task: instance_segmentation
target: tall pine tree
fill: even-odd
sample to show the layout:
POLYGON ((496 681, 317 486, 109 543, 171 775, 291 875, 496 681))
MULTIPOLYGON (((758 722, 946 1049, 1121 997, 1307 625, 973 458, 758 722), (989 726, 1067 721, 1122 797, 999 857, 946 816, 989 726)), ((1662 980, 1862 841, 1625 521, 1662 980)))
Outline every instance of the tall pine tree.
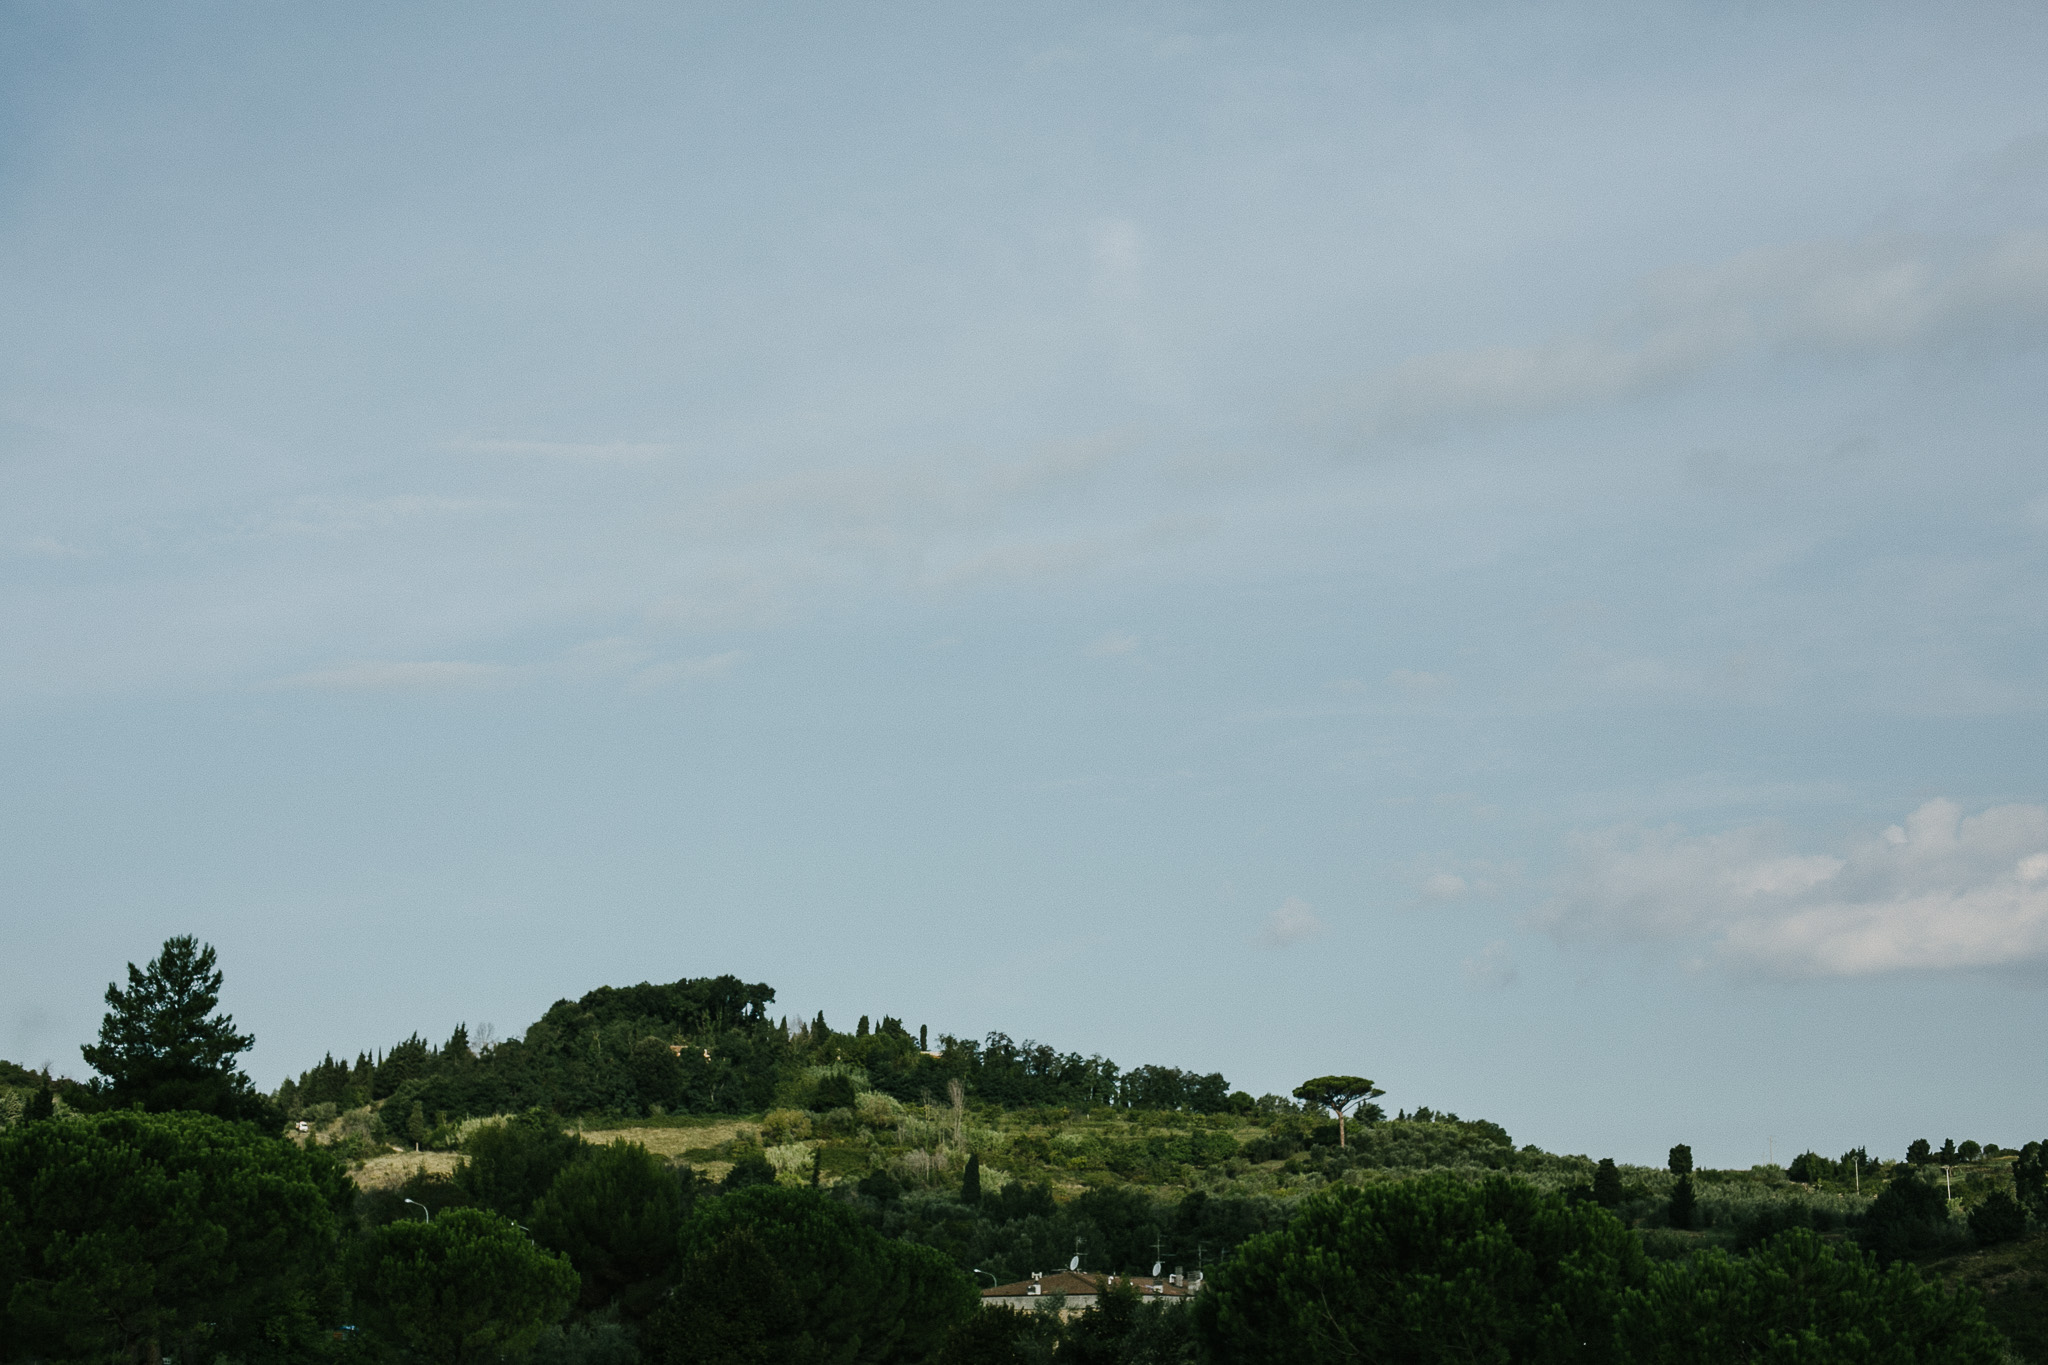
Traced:
POLYGON ((109 984, 98 1044, 82 1047, 83 1058, 100 1074, 90 1085, 96 1099, 111 1109, 139 1106, 150 1112, 196 1111, 227 1119, 275 1122, 274 1110, 236 1063, 238 1056, 253 1046, 254 1036, 236 1033, 231 1015, 215 1014, 223 978, 216 965, 215 949, 187 935, 167 939, 159 956, 143 971, 130 962, 128 990, 109 984))

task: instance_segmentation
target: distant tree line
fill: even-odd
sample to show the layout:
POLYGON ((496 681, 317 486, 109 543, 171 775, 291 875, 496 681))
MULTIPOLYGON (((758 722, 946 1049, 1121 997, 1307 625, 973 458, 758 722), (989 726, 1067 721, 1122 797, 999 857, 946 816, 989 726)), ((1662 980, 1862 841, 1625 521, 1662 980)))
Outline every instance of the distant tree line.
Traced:
MULTIPOLYGON (((632 1143, 587 1144, 543 1106, 470 1128, 453 1174, 417 1173, 395 1190, 357 1190, 332 1150, 285 1141, 234 1061, 251 1041, 214 1009, 221 980, 210 949, 175 939, 124 991, 110 988, 87 1113, 46 1103, 0 1132, 0 1362, 347 1362, 374 1365, 524 1361, 532 1365, 1026 1365, 1502 1361, 1709 1365, 1730 1361, 2002 1363, 2008 1355, 1972 1290, 1949 1290, 1914 1268, 1915 1255, 2020 1235, 2048 1209, 2048 1151, 2032 1143, 2016 1155, 2012 1193, 1979 1203, 1964 1232, 1927 1163, 1893 1163, 1852 1242, 1823 1238, 1812 1226, 1761 1226, 1741 1247, 1655 1263, 1615 1210, 1629 1195, 1619 1166, 1603 1159, 1584 1188, 1545 1190, 1501 1169, 1329 1185, 1297 1201, 1188 1194, 1171 1204, 1132 1188, 1096 1187, 1062 1204, 1043 1183, 984 1189, 977 1159, 954 1188, 907 1191, 885 1167, 829 1187, 782 1177, 757 1147, 715 1184, 632 1143), (1206 1270, 1205 1288, 1182 1308, 1116 1289, 1077 1319, 980 1309, 975 1274, 1017 1278, 1075 1255, 1091 1270, 1128 1271, 1156 1258, 1206 1270)), ((901 1052, 897 1021, 845 1035, 767 1024, 768 992, 723 978, 592 994, 573 1006, 595 1031, 654 1018, 687 1019, 688 1042, 657 1041, 671 1059, 737 1034, 795 1051, 814 1106, 853 1098, 846 1069, 901 1052)), ((1495 1127, 1424 1112, 1317 1146, 1342 1169, 1385 1128, 1477 1155, 1511 1149, 1495 1127)), ((398 1081, 385 1100, 425 1094, 442 1066, 486 1069, 499 1049, 472 1050, 422 1048, 433 1068, 398 1081)), ((933 1075, 963 1082, 992 1051, 998 1076, 1018 1053, 942 1040, 933 1075)), ((1374 1088, 1355 1076, 1305 1082, 1311 1104, 1340 1113, 1374 1088)), ((1692 1187, 1690 1148, 1672 1149, 1673 1212, 1692 1187)), ((1296 1112, 1279 1130, 1318 1133, 1315 1116, 1296 1112)), ((602 1048, 569 1059, 601 1075, 602 1048)))
POLYGON ((562 1114, 746 1113, 767 1110, 785 1085, 818 1065, 859 1068, 865 1084, 905 1102, 945 1095, 956 1080, 978 1100, 1013 1108, 1034 1106, 1113 1107, 1206 1113, 1255 1107, 1250 1095, 1232 1093, 1222 1075, 1149 1064, 1125 1070, 1106 1058, 1069 1053, 993 1031, 982 1041, 942 1035, 934 1049, 891 1016, 872 1028, 864 1015, 852 1032, 833 1031, 821 1015, 794 1029, 768 1015, 775 989, 724 976, 592 991, 576 1001, 560 1000, 519 1037, 477 1048, 463 1025, 437 1048, 415 1033, 387 1050, 346 1062, 329 1056, 279 1089, 275 1101, 288 1112, 330 1103, 341 1109, 392 1101, 401 1115, 417 1104, 430 1123, 541 1107, 562 1114))

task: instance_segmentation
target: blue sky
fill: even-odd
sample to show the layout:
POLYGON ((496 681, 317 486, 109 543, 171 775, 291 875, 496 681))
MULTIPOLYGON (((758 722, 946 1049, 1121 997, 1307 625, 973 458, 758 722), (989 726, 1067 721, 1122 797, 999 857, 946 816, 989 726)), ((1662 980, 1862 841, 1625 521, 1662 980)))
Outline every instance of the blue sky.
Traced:
POLYGON ((1653 1162, 1679 1140, 1716 1165, 1946 1136, 2015 1143, 2048 1132, 2038 1028, 2048 979, 2048 782, 2043 782, 2048 350, 2048 19, 2034 6, 1074 6, 116 7, 7 5, 0 61, 0 1056, 80 1072, 105 983, 178 931, 215 942, 263 1085, 336 1053, 490 1021, 501 1036, 593 985, 729 972, 775 984, 791 1015, 875 1016, 1223 1072, 1255 1094, 1341 1070, 1553 1148, 1653 1162))

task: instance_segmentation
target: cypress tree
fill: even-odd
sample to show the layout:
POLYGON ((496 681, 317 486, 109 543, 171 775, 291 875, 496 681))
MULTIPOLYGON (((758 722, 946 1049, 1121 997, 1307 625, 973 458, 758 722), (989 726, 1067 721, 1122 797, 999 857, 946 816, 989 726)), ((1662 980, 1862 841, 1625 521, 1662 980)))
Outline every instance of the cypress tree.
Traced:
POLYGON ((979 1160, 978 1154, 970 1154, 964 1173, 961 1191, 961 1202, 970 1206, 977 1206, 981 1199, 981 1184, 979 1160))
POLYGON ((29 1099, 24 1109, 23 1122, 30 1122, 54 1118, 54 1095, 49 1079, 45 1077, 43 1085, 29 1099))
POLYGON ((1682 1230, 1690 1230, 1696 1219, 1696 1202, 1694 1189, 1689 1173, 1680 1176, 1671 1193, 1667 1208, 1668 1221, 1671 1227, 1682 1230))
POLYGON ((1610 1210, 1617 1208, 1622 1201, 1622 1186, 1618 1170, 1612 1158, 1602 1158, 1596 1170, 1592 1187, 1593 1201, 1610 1210))

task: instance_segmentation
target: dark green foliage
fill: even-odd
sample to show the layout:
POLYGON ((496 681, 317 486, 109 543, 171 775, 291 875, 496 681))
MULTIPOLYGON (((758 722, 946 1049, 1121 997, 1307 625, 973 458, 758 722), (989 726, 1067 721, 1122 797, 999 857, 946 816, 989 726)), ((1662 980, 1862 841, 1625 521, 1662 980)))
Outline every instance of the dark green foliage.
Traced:
POLYGON ((55 1097, 53 1089, 47 1080, 33 1093, 24 1108, 23 1122, 34 1122, 53 1118, 55 1113, 55 1097))
POLYGON ((2004 1348, 1972 1292, 1952 1293, 1926 1280, 1908 1264, 1884 1270, 1852 1248, 1834 1248, 1810 1231, 1787 1232, 1746 1257, 1730 1257, 1716 1250, 1653 1269, 1646 1289, 1630 1294, 1620 1319, 1620 1334, 1628 1359, 1639 1365, 1741 1365, 1745 1362, 1796 1362, 1800 1365, 1868 1365, 1872 1362, 1938 1362, 1942 1365, 2001 1365, 2004 1348))
POLYGON ((1673 1175, 1688 1176, 1693 1171, 1693 1157, 1689 1145, 1679 1143, 1670 1149, 1667 1162, 1668 1169, 1673 1175))
POLYGON ((1969 1224, 1972 1235, 1980 1246, 1992 1246, 2017 1240, 2025 1233, 2026 1217, 2018 1202, 2003 1190, 1993 1192, 1970 1213, 1969 1224))
POLYGON ((433 1068, 434 1056, 425 1040, 415 1032, 383 1055, 376 1067, 372 1088, 372 1099, 386 1099, 410 1082, 424 1082, 433 1068))
POLYGON ((354 1203, 357 1225, 367 1229, 408 1218, 417 1219, 423 1216, 438 1216, 444 1209, 470 1206, 470 1201, 452 1177, 420 1168, 397 1186, 365 1189, 357 1193, 354 1203))
POLYGON ((139 1104, 148 1112, 193 1111, 273 1126, 278 1119, 268 1100, 257 1092, 235 1060, 255 1043, 253 1036, 236 1033, 231 1015, 214 1015, 223 979, 216 967, 216 950, 186 935, 167 939, 159 956, 145 970, 128 963, 129 990, 109 984, 104 1000, 109 1007, 99 1030, 99 1043, 81 1048, 84 1059, 100 1074, 91 1089, 103 1107, 126 1108, 139 1104))
POLYGON ((1939 1164, 1946 1166, 1953 1166, 1958 1161, 1957 1147, 1953 1138, 1945 1139, 1939 1154, 1939 1164))
POLYGON ((1096 1303, 1068 1324, 1058 1357, 1062 1365, 1183 1365, 1197 1359, 1192 1319, 1186 1305, 1155 1300, 1146 1303, 1132 1285, 1120 1281, 1097 1299, 1096 1303))
POLYGON ((798 1339, 803 1331, 802 1312, 788 1278, 750 1230, 738 1227, 709 1247, 696 1251, 684 1265, 681 1283, 648 1325, 648 1355, 653 1361, 677 1365, 796 1365, 822 1358, 813 1341, 798 1339))
POLYGON ((123 1112, 20 1126, 0 1136, 0 1350, 67 1360, 142 1359, 151 1349, 209 1361, 220 1351, 250 1363, 301 1359, 339 1310, 339 1283, 332 1271, 333 1255, 351 1190, 338 1164, 242 1125, 198 1114, 123 1112))
POLYGON ((1613 1210, 1619 1207, 1623 1198, 1623 1189, 1619 1172, 1615 1162, 1610 1158, 1602 1158, 1597 1165, 1591 1188, 1591 1198, 1604 1209, 1613 1210))
POLYGON ((395 1221, 366 1235, 353 1249, 348 1265, 357 1322, 372 1340, 441 1365, 463 1365, 522 1353, 567 1312, 576 1296, 579 1279, 567 1259, 539 1247, 512 1222, 484 1209, 452 1209, 430 1222, 395 1221))
POLYGON ((564 1168, 584 1150, 583 1139, 565 1131, 552 1114, 536 1109, 478 1129, 462 1145, 464 1161, 455 1168, 455 1184, 469 1204, 524 1222, 564 1168))
POLYGON ((1957 1155, 1963 1162, 1974 1162, 1983 1154, 1984 1149, 1975 1140, 1966 1140, 1957 1146, 1957 1155))
POLYGON ((884 1204, 902 1197, 906 1187, 887 1168, 877 1167, 860 1177, 855 1187, 861 1196, 884 1204))
POLYGON ((754 1151, 740 1157, 732 1166, 721 1184, 721 1192, 728 1193, 754 1186, 775 1184, 776 1171, 763 1153, 754 1151))
POLYGON ((980 1204, 982 1197, 979 1154, 970 1154, 964 1171, 960 1196, 961 1203, 970 1207, 980 1204))
POLYGON ((1817 1184, 1829 1170, 1831 1165, 1826 1159, 1811 1151, 1806 1151, 1795 1157, 1787 1169, 1787 1177, 1794 1182, 1808 1184, 1817 1184))
POLYGON ((973 1313, 954 1328, 933 1360, 931 1365, 1045 1365, 1054 1360, 1064 1334, 1057 1317, 1049 1313, 1024 1313, 1001 1309, 989 1309, 973 1313))
POLYGON ((1696 1198, 1693 1183, 1689 1174, 1683 1174, 1674 1184, 1667 1205, 1667 1221, 1671 1227, 1682 1230, 1692 1229, 1697 1218, 1696 1198))
POLYGON ((1337 1118, 1339 1147, 1347 1145, 1346 1118, 1351 1107, 1369 1101, 1385 1093, 1370 1080, 1362 1077, 1346 1075, 1330 1075, 1310 1079, 1294 1089, 1293 1096, 1307 1105, 1328 1110, 1337 1118))
POLYGON ((857 1089, 852 1079, 844 1075, 831 1075, 823 1078, 817 1084, 811 1108, 821 1112, 837 1109, 851 1109, 857 1100, 857 1089))
POLYGON ((972 1282, 935 1251, 885 1238, 868 1226, 854 1208, 808 1188, 761 1185, 699 1204, 680 1238, 685 1260, 677 1288, 648 1324, 649 1355, 681 1365, 712 1365, 716 1362, 907 1362, 924 1360, 980 1302, 972 1282))
POLYGON ((361 1055, 352 1069, 330 1056, 278 1091, 278 1102, 289 1109, 331 1103, 342 1109, 374 1101, 398 1104, 386 1120, 388 1132, 401 1133, 412 1103, 420 1103, 434 1122, 541 1107, 563 1114, 743 1113, 765 1111, 777 1102, 779 1088, 804 1066, 844 1064, 866 1078, 831 1082, 808 1105, 817 1110, 849 1108, 857 1091, 867 1085, 908 1103, 945 1092, 957 1079, 980 1101, 1011 1107, 1108 1105, 1137 1109, 1224 1113, 1231 1104, 1226 1078, 1155 1065, 1123 1071, 1116 1063, 990 1032, 985 1042, 941 1036, 938 1056, 927 1055, 927 1030, 915 1038, 892 1016, 868 1032, 835 1033, 820 1016, 793 1038, 766 1014, 774 989, 723 976, 592 991, 577 1001, 559 1000, 523 1036, 475 1051, 462 1027, 438 1050, 415 1033, 376 1059, 361 1055))
POLYGON ((2048 1219, 2048 1151, 2040 1142, 2029 1142, 2021 1148, 2012 1166, 2013 1194, 2022 1209, 2032 1213, 2038 1219, 2048 1219))
POLYGON ((1958 1232, 1950 1220, 1944 1190, 1922 1177, 1912 1165, 1901 1164, 1893 1169, 1891 1180, 1873 1201, 1865 1216, 1862 1232, 1863 1245, 1884 1263, 1952 1248, 1958 1240, 1958 1232))
POLYGON ((640 1365, 642 1357, 636 1334, 617 1320, 601 1314, 583 1320, 550 1327, 540 1334, 525 1365, 640 1365))
POLYGON ((1284 1230, 1254 1238, 1210 1278, 1211 1285, 1192 1305, 1196 1328, 1215 1357, 1245 1365, 1304 1365, 1365 1359, 1387 1363, 1444 1361, 1593 1362, 1618 1360, 1611 1328, 1624 1292, 1645 1282, 1646 1265, 1637 1240, 1606 1212, 1496 1175, 1477 1187, 1434 1175, 1398 1184, 1337 1188, 1310 1196, 1284 1230))
POLYGON ((983 1197, 981 1212, 998 1223, 1028 1217, 1052 1218, 1058 1209, 1048 1184, 1014 1181, 998 1190, 983 1197))
POLYGON ((645 1147, 622 1140, 590 1149, 560 1172, 546 1195, 534 1205, 531 1224, 534 1237, 543 1245, 567 1255, 582 1278, 582 1306, 591 1309, 615 1300, 628 1315, 645 1315, 676 1255, 676 1241, 686 1209, 683 1185, 645 1147))
POLYGON ((1923 1165, 1932 1162, 1932 1150, 1927 1138, 1914 1139, 1909 1145, 1906 1154, 1906 1160, 1913 1165, 1923 1165))

